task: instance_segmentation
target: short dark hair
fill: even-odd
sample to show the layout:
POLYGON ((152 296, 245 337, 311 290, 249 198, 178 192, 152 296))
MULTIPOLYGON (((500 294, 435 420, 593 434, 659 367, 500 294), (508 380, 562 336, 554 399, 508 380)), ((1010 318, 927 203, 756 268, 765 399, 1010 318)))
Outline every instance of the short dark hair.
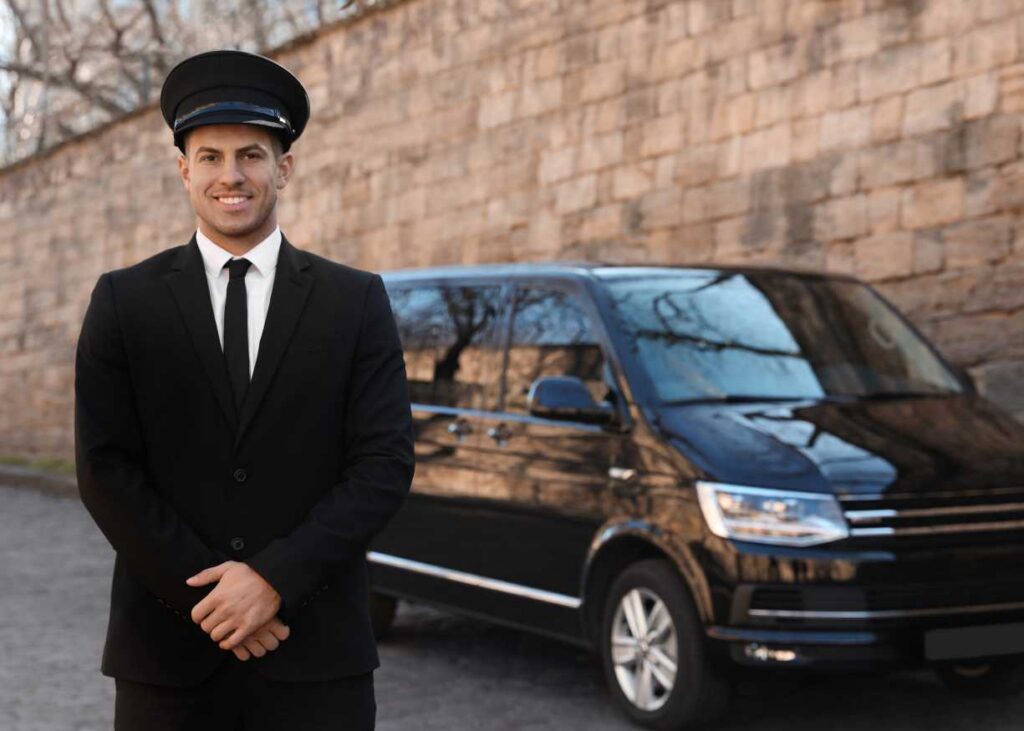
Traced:
MULTIPOLYGON (((272 151, 276 160, 281 158, 285 151, 285 144, 280 134, 272 130, 268 130, 270 133, 272 151)), ((193 128, 183 133, 181 152, 184 154, 187 150, 188 140, 193 130, 198 128, 193 128)))

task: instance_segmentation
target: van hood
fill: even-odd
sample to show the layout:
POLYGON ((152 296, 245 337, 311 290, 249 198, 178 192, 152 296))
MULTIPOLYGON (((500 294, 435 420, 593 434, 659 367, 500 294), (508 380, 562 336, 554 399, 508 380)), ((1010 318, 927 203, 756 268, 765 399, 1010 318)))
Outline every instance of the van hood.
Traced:
POLYGON ((979 396, 958 395, 877 400, 850 400, 723 403, 703 403, 656 407, 654 425, 707 479, 728 483, 846 495, 915 494, 964 489, 981 490, 1024 486, 1024 425, 979 396))

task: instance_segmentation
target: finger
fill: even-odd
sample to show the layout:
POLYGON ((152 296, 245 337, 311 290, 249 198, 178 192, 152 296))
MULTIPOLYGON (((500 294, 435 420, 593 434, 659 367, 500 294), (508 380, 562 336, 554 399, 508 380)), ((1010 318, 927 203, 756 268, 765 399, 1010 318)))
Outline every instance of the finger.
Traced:
POLYGON ((246 627, 236 627, 228 636, 222 639, 219 643, 220 649, 229 650, 240 644, 247 636, 250 632, 246 627))
POLYGON ((286 640, 290 635, 290 627, 275 619, 270 622, 268 626, 269 631, 275 636, 277 640, 282 641, 286 640))
POLYGON ((255 636, 261 645, 268 651, 275 651, 279 646, 279 642, 270 630, 265 630, 257 633, 255 636))
POLYGON ((223 575, 229 567, 229 563, 225 562, 216 566, 210 567, 201 571, 195 575, 186 579, 186 583, 192 586, 201 586, 218 581, 223 575))
POLYGON ((200 624, 207 616, 219 606, 220 602, 220 598, 215 589, 197 604, 193 608, 190 614, 191 618, 196 624, 200 624))
POLYGON ((230 615, 228 611, 222 607, 218 607, 203 619, 200 625, 204 632, 210 634, 212 630, 225 622, 230 620, 230 615))
POLYGON ((254 656, 258 658, 262 657, 267 654, 267 650, 257 639, 250 637, 243 642, 243 646, 254 656))
POLYGON ((238 622, 229 619, 222 622, 214 627, 214 628, 209 634, 212 641, 219 642, 229 636, 232 632, 238 628, 238 622))
POLYGON ((233 648, 232 652, 239 660, 244 661, 249 660, 250 654, 246 648, 241 646, 233 648))

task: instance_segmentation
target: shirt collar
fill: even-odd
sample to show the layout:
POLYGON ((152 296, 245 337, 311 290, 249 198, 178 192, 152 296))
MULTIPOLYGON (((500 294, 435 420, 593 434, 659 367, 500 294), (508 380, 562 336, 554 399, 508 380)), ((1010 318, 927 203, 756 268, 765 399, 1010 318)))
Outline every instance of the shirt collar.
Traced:
POLYGON ((241 257, 236 257, 230 252, 224 249, 204 235, 201 230, 196 230, 196 240, 202 256, 207 273, 214 277, 218 277, 227 261, 234 258, 247 258, 260 275, 265 277, 275 270, 282 237, 280 227, 275 227, 271 234, 247 252, 241 257))

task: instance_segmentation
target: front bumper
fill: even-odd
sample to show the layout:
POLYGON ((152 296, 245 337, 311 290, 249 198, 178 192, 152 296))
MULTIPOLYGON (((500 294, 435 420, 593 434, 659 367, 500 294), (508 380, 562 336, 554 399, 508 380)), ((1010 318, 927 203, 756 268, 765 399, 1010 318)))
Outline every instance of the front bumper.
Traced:
POLYGON ((733 555, 736 583, 720 582, 715 591, 717 620, 706 629, 710 641, 734 661, 747 666, 862 668, 868 666, 917 666, 946 661, 1024 653, 1024 550, 1018 543, 893 552, 796 551, 744 546, 733 555))

